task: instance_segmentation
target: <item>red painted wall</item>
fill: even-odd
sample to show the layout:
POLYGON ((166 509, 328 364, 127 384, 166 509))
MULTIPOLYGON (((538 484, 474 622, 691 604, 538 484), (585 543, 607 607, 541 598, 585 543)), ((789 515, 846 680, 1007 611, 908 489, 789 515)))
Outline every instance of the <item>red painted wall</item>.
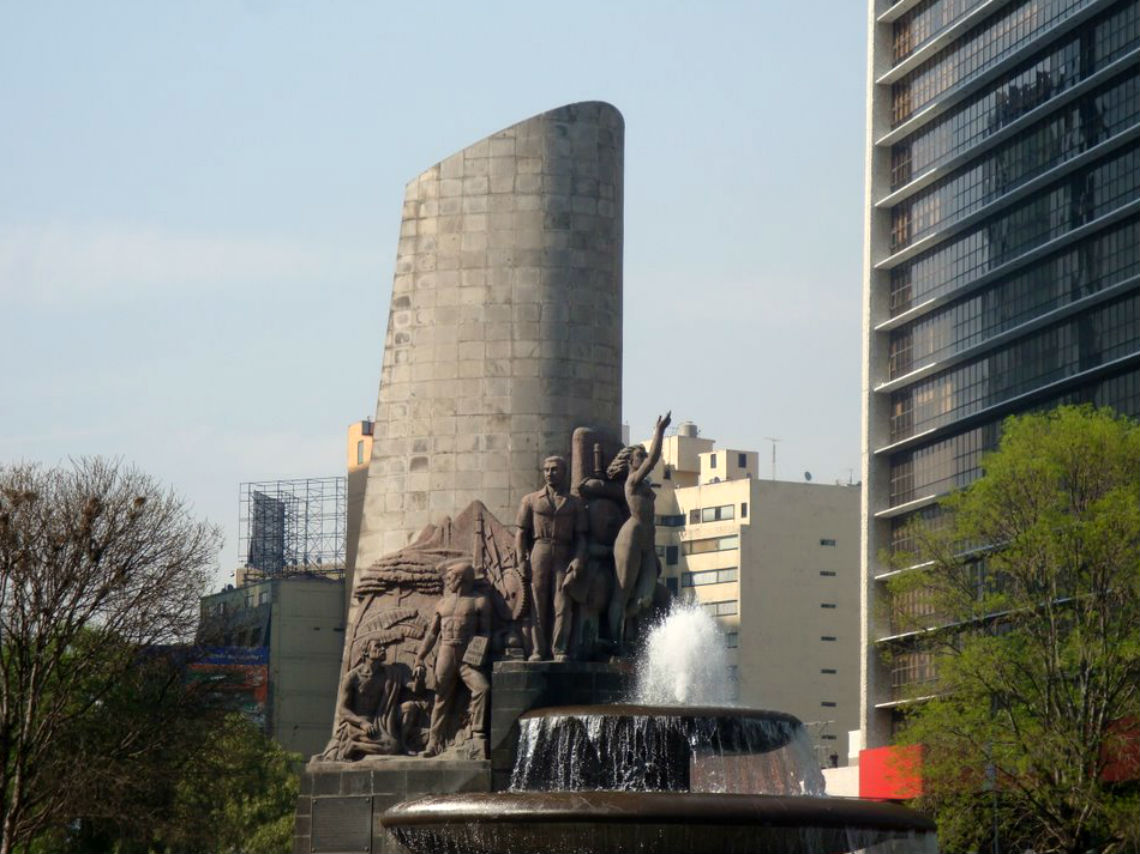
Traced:
POLYGON ((920 796, 923 792, 922 767, 923 746, 919 745, 891 746, 861 750, 859 758, 859 794, 860 798, 899 800, 920 796))

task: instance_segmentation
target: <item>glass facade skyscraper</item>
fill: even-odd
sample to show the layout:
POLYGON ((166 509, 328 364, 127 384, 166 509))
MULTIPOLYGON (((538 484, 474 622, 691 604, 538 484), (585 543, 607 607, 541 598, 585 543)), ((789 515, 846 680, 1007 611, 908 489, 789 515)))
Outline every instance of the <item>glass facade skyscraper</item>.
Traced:
MULTIPOLYGON (((1080 402, 1108 405, 1132 416, 1140 415, 1140 0, 870 0, 866 246, 864 290, 863 727, 866 747, 888 744, 900 703, 933 674, 917 637, 895 633, 885 600, 886 554, 906 546, 906 523, 916 514, 936 515, 938 497, 979 477, 981 455, 996 446, 1002 419, 1009 414, 1080 402)), ((917 601, 892 603, 893 609, 922 608, 917 601)))

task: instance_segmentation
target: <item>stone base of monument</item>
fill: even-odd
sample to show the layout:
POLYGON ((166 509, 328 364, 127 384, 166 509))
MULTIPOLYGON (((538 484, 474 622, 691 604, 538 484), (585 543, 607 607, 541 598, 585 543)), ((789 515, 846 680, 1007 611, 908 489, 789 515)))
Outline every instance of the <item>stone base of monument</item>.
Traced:
POLYGON ((493 666, 490 736, 489 744, 493 791, 503 791, 509 787, 519 736, 518 717, 532 709, 550 706, 607 704, 621 702, 631 696, 631 663, 627 661, 601 663, 589 662, 543 662, 499 661, 493 666))
POLYGON ((501 661, 493 665, 490 718, 490 761, 413 757, 379 757, 352 763, 311 761, 302 773, 294 837, 294 854, 331 854, 335 852, 359 852, 363 854, 402 854, 406 851, 380 823, 378 817, 395 804, 428 794, 491 792, 508 789, 519 735, 518 719, 523 713, 540 707, 622 702, 628 695, 630 672, 629 663, 548 662, 501 661))
POLYGON ((366 759, 357 763, 312 762, 303 770, 296 818, 294 850, 297 854, 317 854, 321 852, 360 852, 364 854, 401 854, 406 851, 379 823, 379 816, 395 804, 427 794, 448 792, 483 793, 490 791, 491 771, 489 761, 406 758, 366 759))

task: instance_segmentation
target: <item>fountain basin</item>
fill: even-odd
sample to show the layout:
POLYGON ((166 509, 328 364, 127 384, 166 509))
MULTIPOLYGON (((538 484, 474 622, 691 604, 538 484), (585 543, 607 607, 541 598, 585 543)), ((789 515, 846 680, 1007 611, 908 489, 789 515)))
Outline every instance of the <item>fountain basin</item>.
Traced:
POLYGON ((737 793, 779 795, 822 795, 825 786, 799 719, 783 712, 723 706, 686 706, 617 704, 547 707, 531 710, 519 716, 520 738, 510 788, 515 791, 656 791, 737 793))
POLYGON ((380 822, 411 850, 476 854, 549 854, 568 852, 638 852, 642 854, 790 854, 851 851, 886 844, 911 852, 935 851, 933 821, 896 805, 841 798, 701 793, 584 791, 576 792, 517 792, 428 796, 400 804, 381 815, 380 822))
POLYGON ((584 718, 662 718, 679 721, 688 733, 693 733, 696 726, 710 726, 716 730, 718 737, 726 747, 736 742, 740 749, 748 748, 763 752, 781 747, 788 743, 801 723, 795 716, 782 712, 731 706, 691 706, 621 703, 613 704, 573 705, 537 708, 523 713, 519 718, 520 722, 561 717, 584 718), (746 722, 765 721, 764 740, 757 742, 760 732, 744 733, 746 722))

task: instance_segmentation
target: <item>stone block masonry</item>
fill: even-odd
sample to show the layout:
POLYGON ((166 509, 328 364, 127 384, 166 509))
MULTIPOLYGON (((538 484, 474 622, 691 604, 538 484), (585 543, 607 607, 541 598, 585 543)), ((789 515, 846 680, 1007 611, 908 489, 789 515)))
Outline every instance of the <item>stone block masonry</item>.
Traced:
POLYGON ((573 428, 586 424, 617 437, 621 417, 623 120, 615 107, 588 101, 543 113, 499 132, 447 158, 407 184, 356 566, 363 566, 407 544, 409 537, 444 515, 455 516, 473 500, 480 499, 501 520, 510 525, 522 496, 541 485, 540 461, 552 452, 568 456, 573 428))
POLYGON ((539 707, 619 702, 628 697, 632 679, 629 663, 537 662, 496 662, 492 677, 492 705, 490 725, 490 759, 476 761, 413 757, 381 757, 356 763, 310 762, 303 772, 295 822, 294 854, 321 854, 355 851, 365 854, 404 854, 405 850, 380 823, 380 817, 388 809, 403 801, 430 794, 495 791, 508 789, 519 733, 519 716, 539 707))
POLYGON ((629 662, 540 662, 502 661, 494 664, 490 732, 491 787, 500 792, 508 788, 519 740, 519 717, 527 711, 550 706, 587 705, 624 702, 630 696, 633 680, 629 662))
POLYGON ((365 854, 406 854, 406 849, 380 825, 379 817, 390 807, 416 797, 444 792, 487 792, 491 785, 490 763, 486 761, 458 761, 386 758, 382 761, 347 766, 343 763, 311 764, 303 771, 295 821, 294 854, 330 854, 346 852, 365 854))

